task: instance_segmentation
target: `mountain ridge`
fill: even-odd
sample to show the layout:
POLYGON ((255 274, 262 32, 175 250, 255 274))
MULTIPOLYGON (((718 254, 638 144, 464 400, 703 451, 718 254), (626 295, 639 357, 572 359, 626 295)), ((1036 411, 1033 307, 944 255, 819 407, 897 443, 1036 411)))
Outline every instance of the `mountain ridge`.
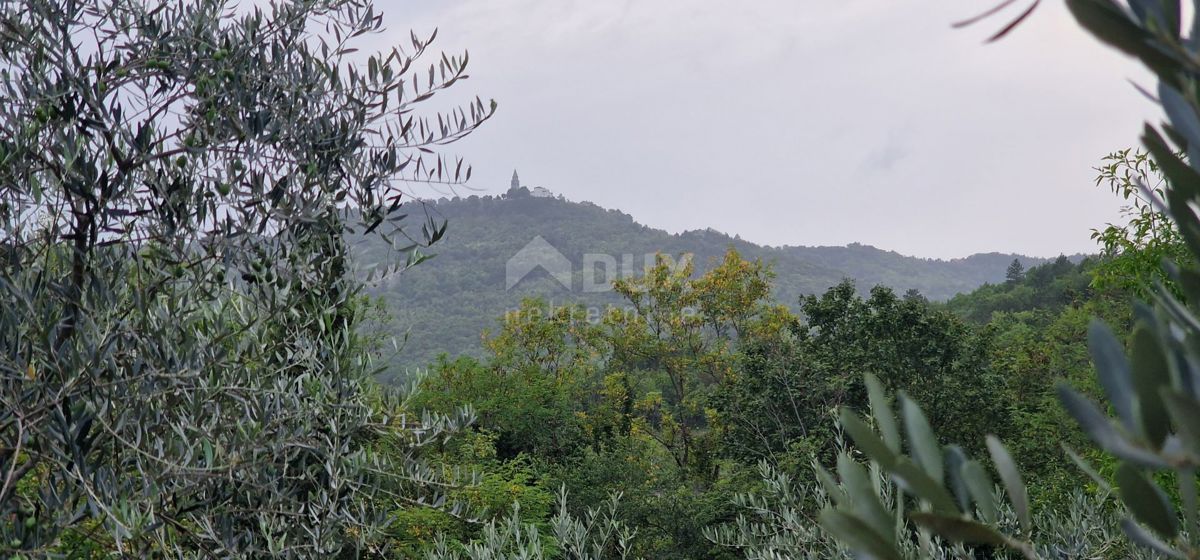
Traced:
MULTIPOLYGON (((821 292, 849 277, 863 292, 876 285, 886 285, 901 293, 915 289, 932 300, 944 300, 987 283, 1004 281, 1006 267, 1016 258, 1027 268, 1053 260, 999 252, 979 253, 955 259, 917 258, 859 243, 842 246, 763 246, 710 228, 673 233, 636 222, 630 215, 589 202, 575 202, 552 196, 535 196, 511 189, 508 195, 443 199, 428 203, 428 210, 449 222, 445 236, 429 251, 436 256, 400 274, 392 275, 371 286, 367 292, 386 301, 396 332, 407 333, 408 344, 393 364, 411 367, 427 364, 439 354, 477 354, 482 331, 492 327, 505 312, 516 308, 524 297, 539 297, 558 303, 577 302, 592 308, 622 303, 618 297, 602 287, 619 274, 637 273, 660 252, 678 259, 690 253, 698 274, 732 247, 749 259, 757 258, 771 264, 776 274, 773 298, 794 308, 800 296, 821 292), (512 258, 543 258, 550 258, 558 276, 541 266, 508 266, 512 258), (543 254, 520 254, 538 236, 550 247, 539 246, 543 254), (505 275, 511 270, 533 270, 515 283, 505 275)), ((364 265, 387 260, 388 246, 380 240, 360 238, 352 245, 356 261, 364 265)))

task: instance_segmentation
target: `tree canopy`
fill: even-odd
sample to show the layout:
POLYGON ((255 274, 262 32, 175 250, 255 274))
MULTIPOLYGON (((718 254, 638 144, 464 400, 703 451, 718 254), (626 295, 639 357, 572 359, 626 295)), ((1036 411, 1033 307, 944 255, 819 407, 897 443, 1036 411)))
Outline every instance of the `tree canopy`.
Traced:
POLYGON ((409 181, 462 181, 470 169, 432 150, 472 132, 495 108, 480 101, 439 114, 419 111, 430 97, 465 78, 467 55, 441 58, 420 68, 432 39, 413 36, 409 44, 378 54, 356 56, 356 44, 381 29, 381 18, 368 1, 283 2, 243 8, 222 0, 170 3, 27 0, 0 4, 0 231, 4 232, 0 295, 0 556, 11 558, 109 552, 126 557, 308 557, 355 548, 370 533, 375 517, 371 494, 402 500, 433 499, 435 475, 413 458, 413 450, 450 425, 446 418, 394 425, 398 402, 380 406, 365 382, 374 369, 372 343, 356 329, 368 316, 343 238, 348 230, 417 242, 396 244, 394 268, 421 260, 417 249, 440 238, 443 224, 423 223, 424 236, 406 233, 404 184, 409 181), (391 441, 399 452, 382 456, 374 447, 391 441))

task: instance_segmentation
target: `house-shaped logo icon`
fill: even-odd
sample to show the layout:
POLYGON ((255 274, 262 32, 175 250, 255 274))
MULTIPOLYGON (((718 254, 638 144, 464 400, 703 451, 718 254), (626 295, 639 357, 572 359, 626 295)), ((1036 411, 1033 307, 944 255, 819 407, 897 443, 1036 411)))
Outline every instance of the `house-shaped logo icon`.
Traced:
POLYGON ((568 290, 572 289, 572 265, 569 259, 556 248, 540 236, 535 236, 531 241, 509 259, 506 264, 506 290, 511 289, 536 269, 541 268, 568 290))

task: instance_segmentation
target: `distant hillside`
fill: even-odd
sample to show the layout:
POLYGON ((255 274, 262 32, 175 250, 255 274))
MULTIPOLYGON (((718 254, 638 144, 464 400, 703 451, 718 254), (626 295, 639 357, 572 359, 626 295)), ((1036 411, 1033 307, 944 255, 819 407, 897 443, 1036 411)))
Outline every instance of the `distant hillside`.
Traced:
MULTIPOLYGON (((1027 268, 1047 262, 1046 259, 1000 253, 979 253, 963 258, 944 260, 912 257, 862 244, 853 243, 844 247, 784 247, 780 249, 790 257, 839 271, 846 277, 854 278, 862 288, 882 284, 903 291, 914 288, 932 300, 946 300, 957 294, 971 291, 984 284, 1004 280, 1005 270, 1015 257, 1027 268)), ((1077 255, 1068 258, 1076 263, 1082 257, 1077 255)))
MULTIPOLYGON (((470 197, 431 204, 430 211, 450 221, 446 236, 432 250, 436 257, 402 274, 393 276, 371 287, 371 293, 386 299, 398 333, 408 332, 408 344, 396 360, 400 366, 424 366, 441 353, 473 353, 478 351, 481 331, 492 328, 505 311, 516 307, 522 298, 539 296, 556 303, 578 302, 597 307, 621 302, 605 287, 606 267, 639 273, 657 251, 675 257, 690 253, 699 272, 733 246, 745 256, 771 262, 777 275, 775 298, 792 306, 802 294, 820 293, 846 278, 854 278, 862 290, 881 283, 902 292, 915 288, 930 299, 943 300, 988 282, 1001 282, 1014 255, 992 253, 951 260, 920 259, 857 244, 846 247, 763 247, 711 230, 672 234, 636 223, 629 215, 588 203, 576 203, 548 196, 531 196, 522 191, 511 197, 470 197), (533 269, 508 290, 506 276, 533 269), (585 268, 594 275, 589 283, 584 275, 585 268)), ((381 241, 371 239, 354 243, 358 262, 368 264, 383 259, 387 249, 381 241)), ((1018 257, 1027 268, 1047 261, 1039 258, 1018 257)))

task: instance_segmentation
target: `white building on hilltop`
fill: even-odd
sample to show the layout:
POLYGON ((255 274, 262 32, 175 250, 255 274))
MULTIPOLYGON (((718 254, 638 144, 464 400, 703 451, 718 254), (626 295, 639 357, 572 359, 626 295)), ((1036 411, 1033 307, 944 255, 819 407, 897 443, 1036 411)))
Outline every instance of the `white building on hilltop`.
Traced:
POLYGON ((509 189, 503 197, 508 198, 532 197, 539 198, 555 198, 554 193, 548 189, 538 186, 531 189, 521 185, 519 177, 516 170, 514 170, 509 189))

